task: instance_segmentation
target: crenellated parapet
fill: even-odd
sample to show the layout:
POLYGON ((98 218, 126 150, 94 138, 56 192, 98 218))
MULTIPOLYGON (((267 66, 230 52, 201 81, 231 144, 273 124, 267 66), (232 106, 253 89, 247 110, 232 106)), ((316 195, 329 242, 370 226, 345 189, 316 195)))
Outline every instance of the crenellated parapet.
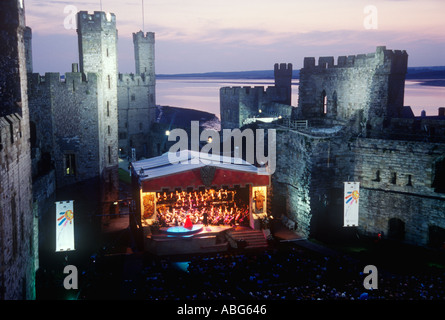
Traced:
POLYGON ((252 96, 265 93, 264 88, 264 86, 253 86, 255 87, 245 86, 242 87, 238 86, 235 86, 231 87, 224 87, 220 88, 220 94, 221 94, 228 97, 233 96, 233 97, 248 96, 252 96))
POLYGON ((80 11, 78 14, 78 21, 77 25, 78 31, 82 32, 89 31, 89 32, 94 31, 102 32, 107 30, 107 29, 112 31, 116 29, 116 18, 115 14, 107 12, 103 12, 95 11, 92 14, 87 11, 80 11))
POLYGON ((275 82, 275 86, 269 86, 265 88, 264 86, 253 86, 255 87, 244 86, 224 87, 220 88, 220 106, 221 124, 222 128, 237 128, 242 126, 245 119, 258 116, 267 104, 270 113, 275 113, 270 107, 280 104, 291 106, 290 105, 292 70, 292 64, 287 64, 283 63, 274 65, 275 82))
POLYGON ((405 50, 387 50, 385 46, 378 46, 375 52, 366 54, 361 54, 345 56, 339 56, 337 59, 337 64, 335 64, 335 60, 333 56, 318 57, 318 61, 317 65, 315 57, 305 57, 302 71, 311 70, 315 69, 320 71, 320 70, 340 68, 373 68, 384 65, 388 72, 402 72, 406 73, 408 55, 405 50))
POLYGON ((133 40, 134 42, 139 41, 143 41, 147 43, 151 43, 154 44, 155 40, 155 33, 153 32, 147 32, 145 33, 141 31, 138 32, 134 33, 133 34, 133 40))
POLYGON ((154 85, 154 78, 149 75, 145 74, 135 74, 131 73, 129 74, 119 74, 118 77, 118 84, 117 82, 118 87, 121 86, 143 86, 154 85))
POLYGON ((379 46, 373 53, 344 56, 338 56, 336 65, 334 57, 330 56, 319 57, 317 65, 313 57, 304 58, 304 65, 300 72, 299 99, 299 106, 303 116, 307 119, 316 118, 345 121, 356 119, 357 123, 362 123, 362 127, 357 129, 362 133, 377 134, 388 118, 400 117, 403 112, 404 85, 407 68, 408 55, 405 50, 387 50, 385 46, 379 46))
POLYGON ((274 73, 275 77, 280 76, 292 76, 292 74, 293 68, 291 63, 275 63, 274 68, 274 73))
POLYGON ((34 93, 35 92, 43 90, 46 88, 53 88, 55 87, 59 90, 69 89, 71 91, 75 91, 78 89, 82 88, 85 93, 85 90, 91 90, 97 91, 98 87, 98 77, 96 73, 88 73, 85 78, 82 73, 76 72, 66 72, 63 77, 59 73, 55 72, 47 72, 43 76, 37 73, 33 73, 28 75, 28 79, 29 91, 34 93))

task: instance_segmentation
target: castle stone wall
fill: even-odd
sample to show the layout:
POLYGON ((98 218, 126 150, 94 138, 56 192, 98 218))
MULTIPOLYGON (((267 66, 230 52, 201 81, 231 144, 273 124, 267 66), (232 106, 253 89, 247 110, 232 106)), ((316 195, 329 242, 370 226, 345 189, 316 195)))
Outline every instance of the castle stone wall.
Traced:
POLYGON ((220 103, 221 129, 231 129, 241 127, 246 119, 259 116, 260 110, 265 109, 271 110, 273 103, 290 105, 291 101, 292 64, 275 64, 274 68, 275 80, 275 86, 270 86, 264 89, 264 86, 246 87, 226 87, 220 88, 220 103), (267 105, 269 107, 262 107, 267 105))
POLYGON ((33 209, 30 135, 27 91, 26 56, 24 43, 25 17, 23 3, 16 0, 5 0, 0 3, 0 299, 4 300, 27 299, 35 299, 35 272, 38 267, 36 260, 38 249, 36 242, 38 235, 35 231, 36 220, 33 209))
POLYGON ((400 117, 403 109, 404 83, 407 66, 407 52, 398 50, 388 50, 384 47, 377 47, 375 53, 339 57, 335 66, 333 57, 319 57, 317 66, 314 58, 304 58, 304 66, 300 71, 299 102, 303 118, 335 118, 339 120, 347 121, 354 117, 359 116, 361 122, 365 123, 369 132, 373 131, 378 132, 382 128, 384 120, 393 117, 400 117), (323 101, 325 96, 327 101, 323 101))
POLYGON ((435 177, 438 173, 435 164, 445 158, 445 144, 408 141, 383 140, 378 139, 358 139, 353 146, 355 157, 354 175, 356 181, 361 181, 360 214, 360 229, 365 233, 375 234, 382 231, 391 238, 393 232, 390 227, 390 219, 398 219, 404 223, 404 233, 402 240, 411 243, 425 245, 429 244, 429 228, 433 226, 445 228, 445 193, 436 192, 433 183, 435 177))
POLYGON ((119 147, 124 154, 131 155, 131 149, 136 148, 136 157, 150 157, 149 147, 151 125, 155 117, 155 111, 154 94, 150 93, 154 91, 154 87, 149 79, 136 75, 123 75, 121 74, 119 78, 118 87, 119 125, 119 147))
POLYGON ((99 159, 98 116, 98 101, 97 96, 100 83, 95 74, 88 74, 88 82, 82 80, 82 73, 65 73, 65 81, 60 80, 60 73, 48 73, 42 78, 35 74, 32 78, 40 78, 40 82, 32 87, 30 97, 33 115, 32 120, 36 123, 39 140, 42 152, 49 152, 54 162, 58 187, 62 187, 92 178, 100 175, 99 159), (67 172, 66 154, 74 155, 75 173, 67 172), (41 111, 47 107, 50 113, 45 115, 41 111))
POLYGON ((355 138, 347 132, 339 135, 317 136, 280 128, 277 132, 277 168, 272 178, 273 190, 274 214, 278 216, 285 213, 287 217, 297 223, 297 232, 304 236, 319 236, 324 237, 330 234, 340 234, 346 231, 343 227, 343 182, 350 181, 360 182, 359 233, 373 236, 382 231, 385 237, 397 239, 411 244, 426 245, 430 243, 431 227, 445 228, 445 193, 433 185, 436 178, 443 179, 444 174, 439 164, 444 162, 445 146, 441 143, 430 143, 410 141, 355 138), (403 225, 402 230, 394 227, 393 221, 403 225))

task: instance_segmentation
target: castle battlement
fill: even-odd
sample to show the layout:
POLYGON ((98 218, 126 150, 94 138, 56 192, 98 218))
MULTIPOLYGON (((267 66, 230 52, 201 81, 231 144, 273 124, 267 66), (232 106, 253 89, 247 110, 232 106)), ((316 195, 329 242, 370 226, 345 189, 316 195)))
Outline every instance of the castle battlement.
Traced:
POLYGON ((404 50, 387 50, 385 46, 378 46, 374 53, 352 55, 346 56, 339 56, 337 59, 337 64, 334 63, 334 56, 318 57, 318 64, 315 63, 315 57, 304 57, 304 65, 303 69, 312 69, 316 68, 320 70, 326 69, 337 68, 371 67, 375 67, 379 65, 383 65, 388 59, 399 65, 400 63, 401 71, 403 71, 403 66, 407 64, 408 53, 404 50))
POLYGON ((153 32, 146 32, 145 34, 141 31, 140 31, 136 33, 133 33, 133 41, 139 40, 140 41, 145 41, 149 43, 154 43, 155 39, 155 33, 153 32))
POLYGON ((111 13, 107 13, 99 11, 95 11, 91 14, 87 11, 80 11, 77 16, 78 20, 77 26, 78 30, 83 31, 90 31, 95 30, 100 31, 108 29, 112 30, 116 28, 116 18, 115 14, 111 13))
POLYGON ((248 86, 244 86, 242 87, 238 86, 234 86, 232 87, 224 87, 220 88, 220 94, 222 94, 226 96, 230 96, 251 95, 256 95, 259 93, 263 94, 265 93, 264 86, 253 86, 255 87, 248 86))
POLYGON ((286 72, 292 74, 292 72, 293 68, 291 63, 279 63, 281 64, 275 63, 274 68, 274 72, 276 73, 278 71, 284 73, 282 72, 286 72))
POLYGON ((79 85, 92 86, 97 87, 97 74, 93 73, 87 73, 87 80, 85 80, 81 72, 65 72, 63 79, 59 72, 47 72, 43 76, 38 73, 33 73, 28 75, 30 89, 36 89, 43 86, 62 86, 67 84, 70 85, 79 85))
POLYGON ((124 86, 128 85, 133 86, 144 86, 153 84, 153 82, 147 74, 139 74, 141 75, 131 73, 129 74, 121 74, 121 72, 118 76, 118 86, 124 86))
POLYGON ((246 86, 241 87, 239 86, 232 87, 224 87, 220 88, 220 95, 227 97, 254 96, 262 95, 263 96, 269 96, 276 97, 277 95, 281 95, 285 93, 283 88, 281 88, 274 86, 269 86, 265 88, 264 86, 256 86, 252 87, 246 86))

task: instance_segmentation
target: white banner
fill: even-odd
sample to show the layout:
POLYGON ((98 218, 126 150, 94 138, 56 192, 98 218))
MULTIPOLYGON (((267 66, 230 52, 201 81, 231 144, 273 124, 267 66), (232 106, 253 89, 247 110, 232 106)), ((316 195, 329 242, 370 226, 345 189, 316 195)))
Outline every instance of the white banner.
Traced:
POLYGON ((64 201, 62 202, 56 202, 56 252, 64 251, 68 251, 75 250, 74 237, 74 216, 73 201, 64 201))
POLYGON ((358 226, 359 202, 359 182, 344 182, 344 226, 358 226))

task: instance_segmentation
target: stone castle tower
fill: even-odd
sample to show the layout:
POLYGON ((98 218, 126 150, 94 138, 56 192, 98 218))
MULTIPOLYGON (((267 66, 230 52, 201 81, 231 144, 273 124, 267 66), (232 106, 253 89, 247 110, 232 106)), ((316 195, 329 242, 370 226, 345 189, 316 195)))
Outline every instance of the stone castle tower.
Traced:
POLYGON ((118 76, 117 55, 117 39, 116 18, 114 14, 95 11, 92 15, 85 11, 80 11, 77 15, 80 71, 84 76, 88 77, 88 73, 96 73, 98 84, 98 102, 99 158, 99 168, 101 177, 102 193, 103 202, 112 202, 117 199, 118 185, 118 121, 117 80, 118 76))
POLYGON ((305 237, 318 237, 325 240, 337 237, 355 237, 357 233, 373 237, 380 233, 385 238, 439 249, 445 242, 445 131, 445 121, 440 112, 438 117, 415 117, 410 107, 404 105, 405 76, 407 71, 408 55, 405 50, 389 50, 382 45, 370 53, 338 57, 336 65, 332 56, 318 57, 318 64, 313 57, 304 58, 304 67, 300 70, 298 106, 293 114, 292 122, 272 124, 277 129, 277 167, 272 179, 272 206, 274 213, 279 216, 285 212, 286 219, 292 220, 297 233, 305 237), (359 223, 357 227, 344 228, 344 184, 348 181, 360 182, 359 223), (299 121, 306 122, 306 126, 293 125, 299 121))
MULTIPOLYGON (((137 74, 118 74, 116 16, 109 13, 80 11, 77 15, 79 62, 72 65, 72 71, 63 74, 47 72, 44 76, 34 73, 28 73, 31 124, 34 134, 32 149, 33 159, 33 176, 36 181, 53 170, 57 191, 56 197, 61 201, 69 199, 75 200, 79 211, 104 214, 116 212, 117 208, 114 204, 119 195, 118 158, 120 152, 130 154, 131 148, 135 149, 138 157, 149 156, 150 146, 150 128, 155 115, 154 33, 135 33, 135 58, 137 74), (79 185, 74 192, 73 185, 79 185)), ((28 54, 31 58, 31 30, 29 30, 26 44, 28 54)), ((32 60, 27 69, 32 70, 32 60)))
POLYGON ((282 64, 275 64, 274 67, 274 71, 275 87, 283 90, 286 91, 286 99, 281 101, 280 102, 284 104, 291 105, 291 97, 292 93, 291 89, 292 81, 292 73, 293 71, 292 64, 280 63, 282 64))
POLYGON ((119 149, 122 155, 132 156, 134 154, 136 158, 152 156, 152 149, 150 145, 152 124, 156 116, 156 104, 155 87, 156 83, 155 74, 155 34, 151 32, 144 33, 141 31, 133 34, 134 51, 135 61, 135 74, 119 74, 118 83, 119 134, 119 149))
POLYGON ((343 123, 356 118, 358 123, 362 123, 365 127, 359 130, 368 135, 376 132, 380 132, 385 123, 391 118, 402 117, 404 112, 403 104, 405 76, 407 71, 408 55, 406 51, 396 50, 387 50, 385 46, 380 46, 372 53, 338 57, 337 64, 334 64, 334 57, 320 57, 316 66, 314 57, 305 57, 304 66, 300 71, 299 104, 301 111, 301 118, 337 121, 343 123))
POLYGON ((155 55, 154 48, 155 40, 153 32, 148 32, 144 35, 145 34, 141 31, 133 33, 133 37, 135 60, 135 69, 137 75, 145 74, 150 76, 154 76, 155 71, 154 66, 155 55))
POLYGON ((35 220, 33 209, 31 169, 31 157, 28 100, 27 93, 27 65, 24 41, 25 25, 24 5, 22 0, 5 0, 0 2, 0 300, 7 299, 35 299, 35 275, 38 247, 36 241, 35 220))
POLYGON ((292 64, 281 63, 274 64, 274 71, 275 85, 267 87, 266 90, 263 86, 247 87, 224 87, 220 88, 220 105, 221 129, 237 128, 242 127, 249 118, 254 118, 259 116, 260 114, 272 116, 290 117, 291 115, 292 74, 292 64))

